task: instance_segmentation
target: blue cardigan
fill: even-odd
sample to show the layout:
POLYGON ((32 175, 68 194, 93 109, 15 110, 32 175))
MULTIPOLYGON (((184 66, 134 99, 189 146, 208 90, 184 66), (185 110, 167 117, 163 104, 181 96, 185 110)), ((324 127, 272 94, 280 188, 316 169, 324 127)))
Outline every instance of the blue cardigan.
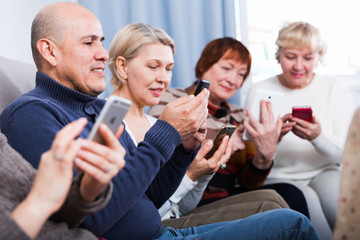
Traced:
MULTIPOLYGON (((100 211, 88 217, 81 226, 91 231, 98 236, 103 236, 108 239, 152 239, 160 235, 161 229, 161 220, 157 210, 173 193, 180 183, 188 167, 196 155, 197 151, 187 151, 181 146, 182 139, 179 133, 169 124, 164 121, 158 120, 146 134, 144 140, 136 147, 127 132, 123 133, 119 140, 127 152, 125 157, 126 165, 113 180, 114 189, 112 198, 107 206, 100 211)), ((49 149, 56 134, 63 126, 81 117, 86 117, 89 122, 79 137, 86 138, 89 133, 105 102, 104 100, 84 94, 66 87, 62 85, 43 73, 37 72, 35 89, 17 99, 8 107, 4 110, 0 118, 0 129, 7 136, 9 144, 27 159, 34 167, 38 166, 41 154, 49 149)))

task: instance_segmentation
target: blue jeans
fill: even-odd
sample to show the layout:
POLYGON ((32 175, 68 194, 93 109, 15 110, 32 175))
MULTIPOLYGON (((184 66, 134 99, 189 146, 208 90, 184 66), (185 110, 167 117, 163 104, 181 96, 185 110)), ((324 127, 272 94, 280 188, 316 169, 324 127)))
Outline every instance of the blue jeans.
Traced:
POLYGON ((165 239, 178 240, 182 239, 187 240, 195 239, 194 240, 246 240, 252 239, 267 240, 302 239, 311 240, 320 238, 308 218, 296 211, 288 209, 277 209, 257 214, 246 218, 233 221, 223 222, 194 227, 183 229, 164 228, 161 235, 157 240, 163 240, 165 239))

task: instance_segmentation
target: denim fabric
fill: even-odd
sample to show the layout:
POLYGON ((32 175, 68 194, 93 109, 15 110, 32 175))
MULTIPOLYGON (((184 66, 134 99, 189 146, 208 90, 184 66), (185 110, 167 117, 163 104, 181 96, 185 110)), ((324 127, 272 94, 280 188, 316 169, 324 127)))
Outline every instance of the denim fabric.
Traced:
POLYGON ((269 240, 292 239, 290 240, 303 239, 309 240, 316 239, 320 239, 319 236, 310 222, 307 217, 298 212, 288 209, 276 209, 251 216, 244 219, 241 219, 234 221, 223 222, 194 227, 183 229, 164 228, 161 235, 157 240, 181 240, 221 240, 249 240, 254 239, 269 240))

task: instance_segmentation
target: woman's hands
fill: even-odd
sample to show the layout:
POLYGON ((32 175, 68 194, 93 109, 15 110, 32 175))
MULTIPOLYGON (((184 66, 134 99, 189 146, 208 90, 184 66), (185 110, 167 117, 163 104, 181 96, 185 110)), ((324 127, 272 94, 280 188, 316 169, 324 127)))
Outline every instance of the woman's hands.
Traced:
POLYGON ((29 194, 29 198, 33 198, 37 200, 33 202, 41 203, 43 211, 49 211, 50 214, 59 209, 65 200, 71 185, 73 177, 73 163, 81 147, 81 139, 75 140, 75 139, 81 132, 87 123, 86 119, 82 118, 69 124, 57 133, 53 142, 50 150, 42 154, 38 170, 31 190, 29 194))
POLYGON ((121 145, 118 139, 124 129, 122 124, 115 136, 105 124, 101 124, 99 130, 101 135, 105 141, 106 145, 103 145, 92 141, 82 140, 82 145, 75 161, 76 166, 84 172, 80 187, 80 193, 83 199, 90 202, 95 200, 98 195, 102 193, 105 188, 110 182, 113 177, 125 166, 124 158, 126 151, 121 145))
POLYGON ((35 238, 39 232, 42 226, 49 217, 62 206, 70 189, 73 178, 74 164, 84 172, 80 185, 80 194, 85 201, 92 201, 102 192, 112 179, 125 164, 124 158, 125 152, 124 148, 120 144, 118 138, 121 134, 123 130, 123 126, 119 128, 118 132, 115 137, 110 130, 103 124, 100 128, 100 132, 108 145, 106 146, 97 143, 82 139, 74 139, 80 134, 87 122, 86 118, 82 118, 69 124, 57 133, 50 150, 42 154, 38 170, 34 180, 33 185, 28 195, 11 213, 12 217, 23 230, 31 238, 35 238))
POLYGON ((292 130, 296 123, 292 121, 292 114, 290 113, 285 115, 281 118, 283 123, 282 126, 281 131, 278 141, 279 143, 285 135, 292 130))
POLYGON ((31 189, 27 197, 13 210, 11 214, 14 220, 30 238, 35 238, 39 232, 42 226, 51 214, 58 210, 65 200, 72 182, 73 172, 73 162, 81 146, 81 142, 78 140, 73 140, 80 134, 87 122, 86 119, 80 119, 68 125, 57 133, 50 150, 44 153, 41 158, 38 170, 31 189))
POLYGON ((247 109, 246 111, 248 116, 249 122, 245 120, 243 125, 250 135, 256 149, 256 154, 253 160, 253 165, 260 169, 267 169, 271 166, 273 157, 275 153, 278 140, 280 135, 282 125, 282 121, 279 117, 275 123, 272 111, 271 102, 262 100, 260 103, 260 122, 255 119, 251 112, 247 109))
POLYGON ((207 108, 208 104, 209 90, 203 89, 200 94, 195 97, 192 95, 181 97, 170 103, 166 105, 166 106, 159 117, 159 119, 166 121, 170 124, 179 132, 183 139, 183 145, 185 149, 190 150, 196 150, 201 144, 204 140, 206 136, 206 119, 208 115, 208 110, 207 108))
POLYGON ((203 144, 197 155, 192 163, 189 167, 186 173, 191 180, 194 181, 201 177, 205 175, 209 175, 217 171, 221 165, 221 163, 226 163, 229 159, 231 155, 232 140, 228 136, 224 136, 222 140, 220 145, 217 150, 210 159, 205 159, 204 157, 211 149, 214 143, 211 139, 206 139, 203 144))
POLYGON ((281 141, 283 136, 285 136, 288 132, 292 131, 295 135, 303 139, 311 141, 318 137, 321 133, 322 131, 320 123, 313 115, 312 120, 312 122, 310 122, 303 120, 299 118, 294 117, 293 118, 291 113, 288 113, 282 117, 283 123, 281 134, 279 138, 279 142, 281 141))

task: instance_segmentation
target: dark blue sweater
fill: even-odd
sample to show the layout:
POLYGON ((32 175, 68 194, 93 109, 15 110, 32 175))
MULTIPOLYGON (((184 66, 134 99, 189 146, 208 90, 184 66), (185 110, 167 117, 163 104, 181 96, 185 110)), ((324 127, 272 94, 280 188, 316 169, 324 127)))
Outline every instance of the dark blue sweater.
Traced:
MULTIPOLYGON (((126 165, 113 180, 114 188, 112 199, 104 209, 87 218, 82 226, 88 229, 98 236, 103 236, 109 239, 151 239, 158 236, 161 230, 161 220, 157 210, 175 191, 196 153, 187 151, 181 145, 182 139, 179 133, 168 123, 158 120, 147 133, 144 140, 136 147, 126 131, 122 135, 119 140, 127 151, 125 158, 126 165)), ((43 73, 38 72, 36 78, 36 88, 13 102, 10 106, 5 109, 0 118, 0 129, 7 137, 10 145, 23 155, 34 167, 38 166, 41 154, 49 149, 56 133, 65 125, 81 117, 85 117, 90 121, 80 136, 86 138, 90 131, 105 102, 104 100, 81 93, 68 88, 58 83, 43 73)))

